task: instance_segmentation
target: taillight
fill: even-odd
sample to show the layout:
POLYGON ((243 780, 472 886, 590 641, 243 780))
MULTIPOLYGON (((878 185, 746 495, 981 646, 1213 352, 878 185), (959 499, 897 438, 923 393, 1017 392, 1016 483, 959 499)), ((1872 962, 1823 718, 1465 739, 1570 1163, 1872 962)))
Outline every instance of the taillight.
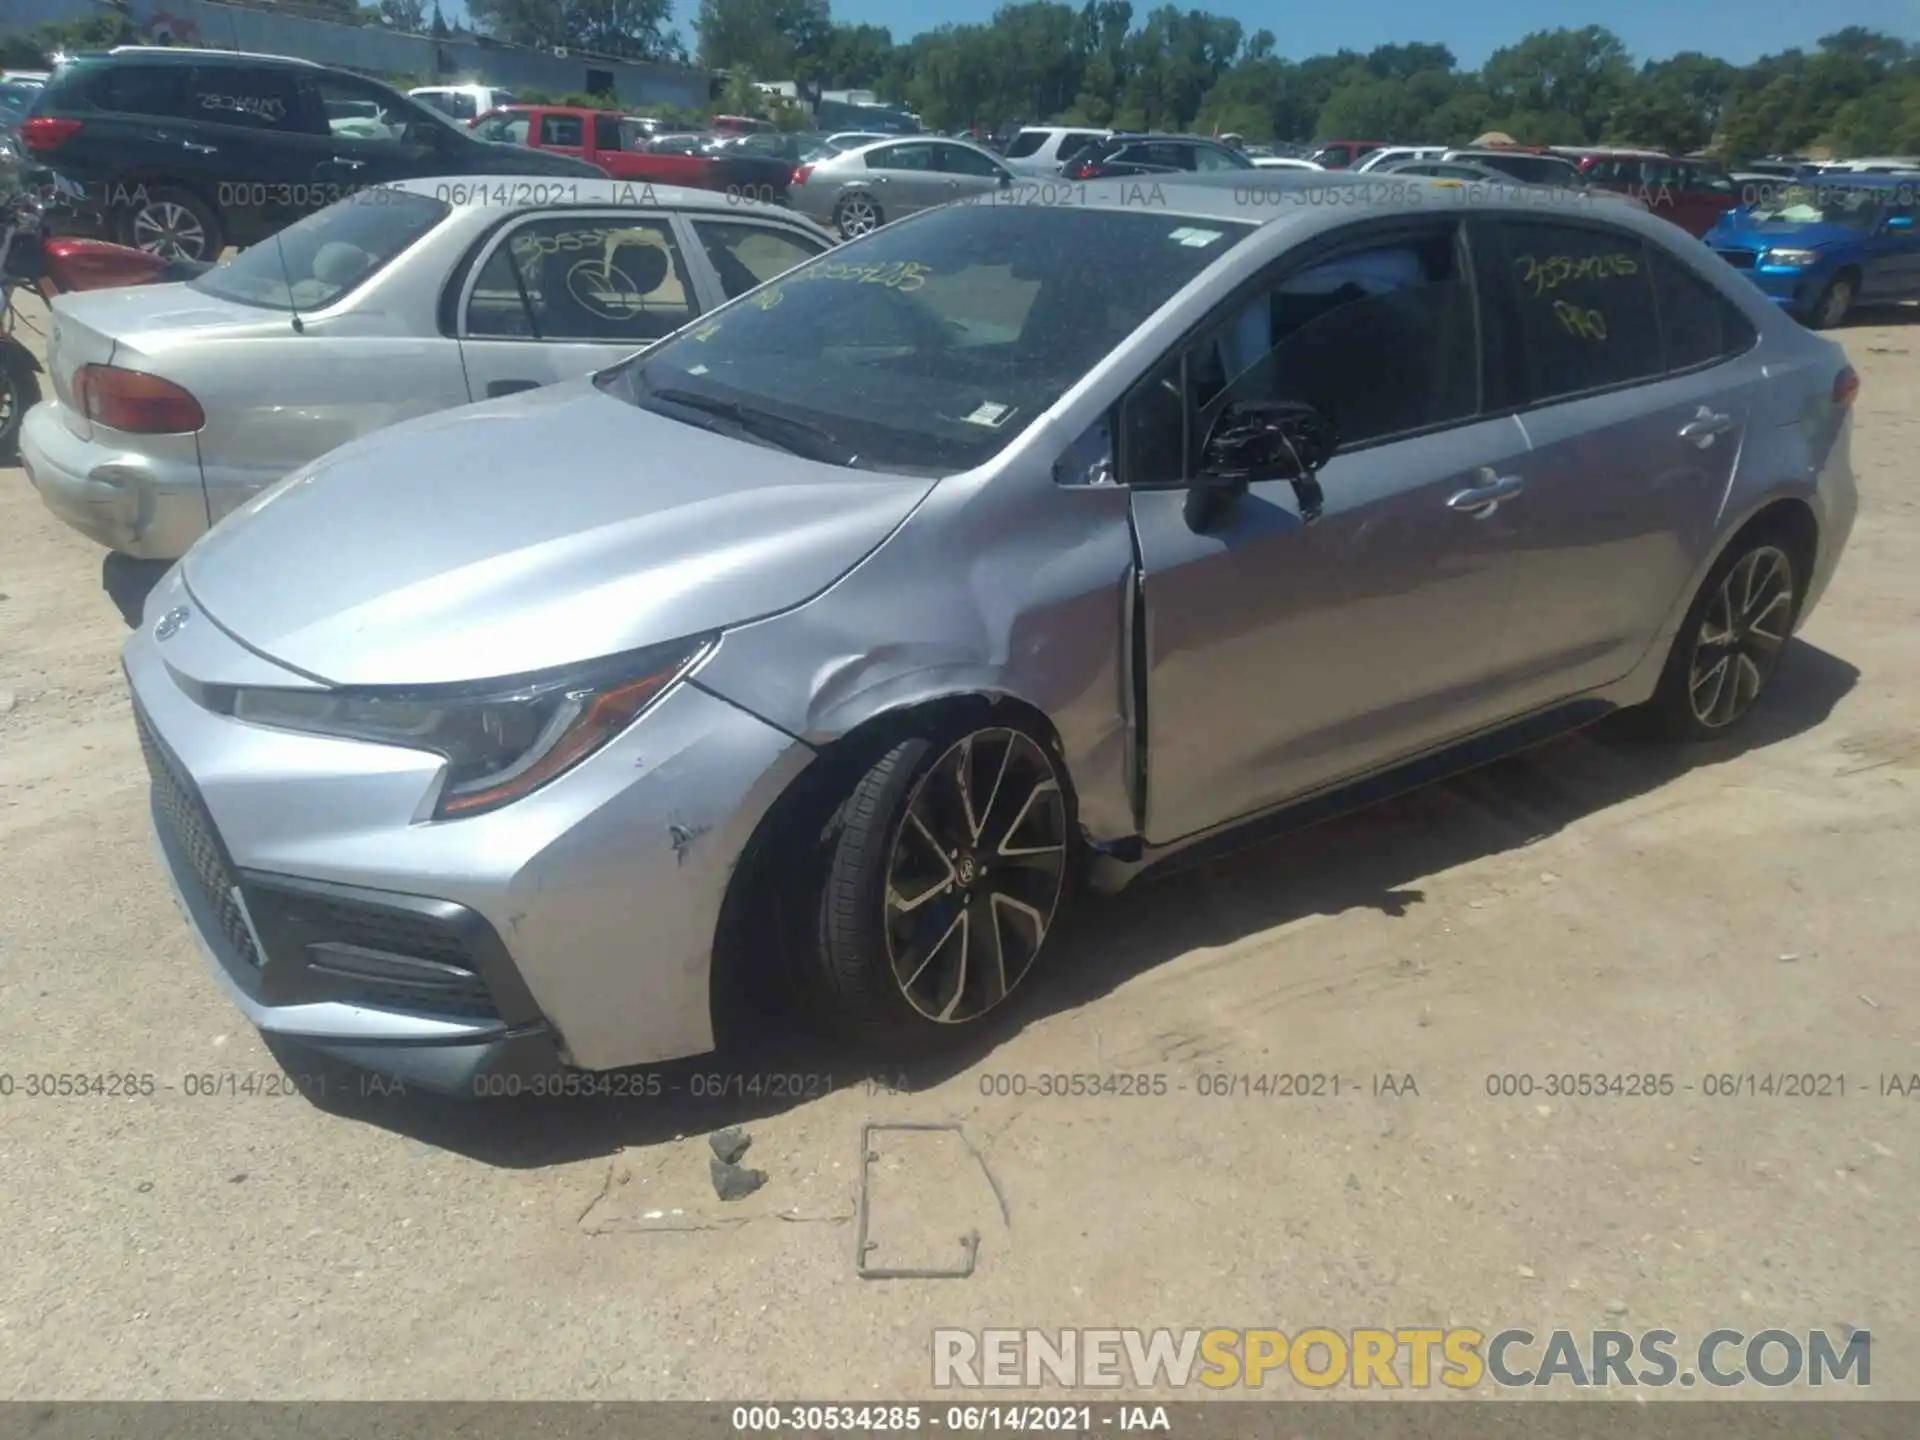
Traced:
POLYGON ((80 121, 66 118, 32 117, 21 123, 16 132, 27 149, 39 153, 56 151, 63 143, 83 127, 80 121))
POLYGON ((1849 366, 1842 368, 1833 382, 1832 395, 1833 404, 1838 408, 1844 408, 1850 406, 1858 394, 1861 386, 1860 378, 1854 369, 1849 366))
POLYGON ((205 425, 205 413, 197 400, 184 388, 159 377, 110 365, 86 364, 76 370, 71 384, 76 405, 89 420, 119 431, 141 434, 177 434, 195 432, 205 425))
POLYGON ((1072 163, 1067 172, 1068 178, 1081 180, 1092 178, 1097 168, 1097 162, 1090 160, 1082 159, 1072 163))
POLYGON ((789 185, 796 186, 805 184, 814 168, 812 163, 800 165, 793 170, 789 185))

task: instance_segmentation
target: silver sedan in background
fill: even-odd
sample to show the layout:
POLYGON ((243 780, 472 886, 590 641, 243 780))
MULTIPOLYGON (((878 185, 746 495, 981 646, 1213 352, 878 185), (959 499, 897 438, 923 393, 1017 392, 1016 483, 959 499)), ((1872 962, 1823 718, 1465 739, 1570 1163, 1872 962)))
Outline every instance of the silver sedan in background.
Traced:
POLYGON ((618 360, 833 245, 833 237, 783 207, 742 202, 714 192, 628 182, 445 177, 401 182, 337 202, 191 282, 65 295, 56 300, 46 365, 54 393, 25 417, 20 445, 25 471, 50 509, 96 542, 133 559, 174 560, 215 521, 273 482, 334 447, 404 419, 573 378, 618 360))
POLYGON ((794 171, 787 202, 796 210, 851 240, 893 220, 952 201, 977 199, 1011 187, 1016 177, 1011 169, 988 151, 961 140, 911 136, 867 144, 803 164, 794 171))

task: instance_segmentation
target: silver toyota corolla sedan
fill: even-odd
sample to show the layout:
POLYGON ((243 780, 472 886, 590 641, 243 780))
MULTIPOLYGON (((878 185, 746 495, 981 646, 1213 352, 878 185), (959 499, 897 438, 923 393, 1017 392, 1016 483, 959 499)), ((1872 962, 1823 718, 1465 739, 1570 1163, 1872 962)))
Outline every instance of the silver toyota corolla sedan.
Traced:
POLYGON ((441 177, 377 187, 331 205, 188 284, 95 291, 57 299, 47 361, 54 393, 26 416, 21 443, 23 466, 48 508, 94 541, 135 559, 175 560, 212 522, 326 450, 399 421, 584 374, 628 355, 710 309, 832 246, 835 238, 783 207, 737 200, 717 193, 621 181, 441 177))
POLYGON ((796 168, 788 190, 788 202, 796 210, 849 239, 919 211, 956 201, 979 200, 1014 187, 1015 173, 990 152, 966 142, 926 136, 892 138, 810 161, 796 168))
POLYGON ((1669 224, 1618 206, 1467 199, 1464 187, 1329 177, 1275 178, 1262 193, 1175 181, 1090 183, 1076 206, 945 206, 838 248, 595 377, 407 423, 332 452, 220 523, 157 588, 125 653, 166 872, 235 1001, 260 1028, 459 1093, 531 1067, 607 1070, 706 1051, 730 988, 778 956, 820 1017, 863 1039, 923 1053, 991 1017, 1041 962, 1070 876, 1102 888, 1629 706, 1674 739, 1719 736, 1747 715, 1833 573, 1856 513, 1848 443, 1856 381, 1838 346, 1778 314, 1756 290, 1669 224))

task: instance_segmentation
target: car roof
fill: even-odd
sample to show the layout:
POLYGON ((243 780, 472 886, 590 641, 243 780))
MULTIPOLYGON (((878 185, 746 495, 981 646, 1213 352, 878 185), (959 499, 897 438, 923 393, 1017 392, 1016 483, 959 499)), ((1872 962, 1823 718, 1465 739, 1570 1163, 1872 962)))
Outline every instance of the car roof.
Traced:
POLYGON ((456 210, 485 209, 500 214, 557 207, 551 195, 564 193, 564 208, 591 206, 617 206, 709 211, 722 214, 752 213, 799 223, 803 228, 821 229, 797 211, 774 202, 760 202, 716 191, 647 181, 491 174, 457 174, 393 181, 377 188, 446 200, 450 190, 473 198, 452 201, 456 210))
POLYGON ((122 45, 105 50, 83 52, 68 57, 72 60, 100 61, 125 56, 165 63, 230 66, 234 67, 266 65, 318 70, 329 68, 309 60, 274 54, 158 46, 122 45))

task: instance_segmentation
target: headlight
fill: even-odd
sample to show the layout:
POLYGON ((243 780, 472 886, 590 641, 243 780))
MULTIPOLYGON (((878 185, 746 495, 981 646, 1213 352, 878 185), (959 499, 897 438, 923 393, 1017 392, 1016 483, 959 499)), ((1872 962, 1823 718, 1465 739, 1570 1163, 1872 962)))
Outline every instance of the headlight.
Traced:
POLYGON ((459 818, 493 810, 530 793, 584 760, 632 723, 702 657, 711 642, 703 636, 576 668, 472 685, 318 690, 241 689, 231 692, 231 713, 236 719, 263 726, 424 750, 445 756, 447 763, 433 818, 459 818))
POLYGON ((1807 267, 1818 263, 1820 256, 1818 250, 1806 249, 1773 249, 1768 251, 1766 257, 1767 263, 1793 267, 1807 267))

